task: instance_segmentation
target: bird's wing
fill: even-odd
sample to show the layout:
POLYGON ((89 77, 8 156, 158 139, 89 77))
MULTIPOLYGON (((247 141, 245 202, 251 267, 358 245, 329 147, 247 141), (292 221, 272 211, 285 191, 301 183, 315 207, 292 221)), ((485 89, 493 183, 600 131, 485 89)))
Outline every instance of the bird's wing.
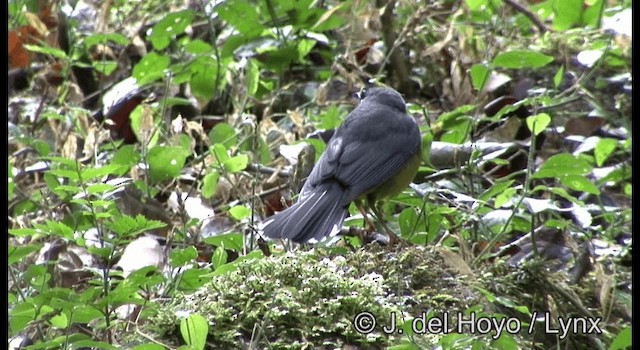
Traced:
POLYGON ((386 109, 369 109, 367 117, 355 115, 354 119, 348 120, 337 130, 307 181, 302 195, 323 181, 331 179, 336 181, 345 187, 347 193, 344 199, 347 203, 354 200, 364 193, 383 183, 399 171, 419 149, 420 143, 419 131, 414 121, 407 116, 389 115, 390 111, 386 109), (389 118, 400 118, 398 123, 385 123, 389 118))

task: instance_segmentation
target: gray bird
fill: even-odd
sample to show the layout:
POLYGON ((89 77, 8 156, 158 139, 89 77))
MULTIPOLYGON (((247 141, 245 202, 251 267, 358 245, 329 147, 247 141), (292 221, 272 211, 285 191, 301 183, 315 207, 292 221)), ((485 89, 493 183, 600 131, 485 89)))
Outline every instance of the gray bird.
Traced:
POLYGON ((262 224, 262 231, 267 237, 289 239, 297 243, 316 242, 339 231, 348 212, 348 207, 351 202, 357 200, 366 200, 368 205, 373 208, 377 200, 398 194, 412 181, 418 169, 421 158, 421 136, 415 120, 407 114, 405 101, 397 91, 389 88, 369 88, 360 94, 361 102, 347 117, 328 142, 326 149, 308 177, 294 205, 266 219, 262 224))

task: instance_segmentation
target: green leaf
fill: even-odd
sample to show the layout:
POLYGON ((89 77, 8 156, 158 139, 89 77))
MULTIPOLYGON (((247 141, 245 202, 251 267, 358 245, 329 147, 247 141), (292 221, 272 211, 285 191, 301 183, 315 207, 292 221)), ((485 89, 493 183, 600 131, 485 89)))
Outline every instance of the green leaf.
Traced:
POLYGON ((517 191, 516 189, 511 187, 506 189, 501 193, 497 195, 494 201, 494 208, 498 209, 508 202, 514 195, 516 195, 517 191))
POLYGON ((88 186, 86 190, 88 195, 89 194, 103 193, 113 189, 115 186, 110 184, 102 183, 96 183, 98 184, 93 184, 88 186))
POLYGON ((218 268, 223 265, 227 263, 228 259, 228 254, 224 248, 224 247, 221 246, 216 248, 212 256, 212 263, 214 267, 214 268, 218 268))
POLYGON ((117 150, 114 154, 112 160, 111 158, 111 163, 125 166, 121 168, 119 173, 113 174, 121 177, 125 173, 133 166, 139 163, 141 159, 140 153, 135 150, 134 145, 124 145, 117 150))
POLYGON ((304 59, 314 47, 316 43, 316 41, 314 40, 306 39, 302 39, 298 41, 297 47, 298 55, 298 59, 299 61, 303 61, 304 59))
POLYGON ((52 169, 47 171, 47 173, 51 174, 58 177, 69 178, 67 179, 78 181, 80 178, 78 172, 74 170, 56 169, 52 169))
POLYGON ((36 314, 36 309, 35 305, 30 302, 26 301, 25 302, 19 303, 12 307, 8 309, 9 313, 8 321, 10 330, 10 333, 15 334, 19 332, 24 330, 27 325, 31 322, 35 320, 36 314))
POLYGON ((227 152, 227 149, 223 144, 219 143, 215 143, 217 144, 214 144, 210 147, 210 151, 214 156, 219 163, 219 164, 223 166, 226 161, 230 158, 227 152))
POLYGON ((583 11, 583 0, 562 0, 560 1, 553 1, 553 10, 554 14, 553 25, 553 29, 560 31, 563 31, 571 28, 575 25, 580 23, 583 11))
POLYGON ((144 56, 133 69, 132 75, 137 81, 140 86, 142 86, 164 77, 164 72, 168 67, 170 63, 170 57, 162 55, 155 52, 151 52, 144 56))
POLYGON ((96 61, 92 62, 92 65, 95 70, 104 75, 107 76, 111 75, 118 67, 118 63, 114 61, 104 60, 100 60, 102 61, 96 61))
POLYGON ((158 182, 176 178, 184 166, 187 158, 190 154, 183 147, 169 146, 156 146, 150 150, 147 159, 149 167, 150 179, 154 182, 158 182))
POLYGON ((261 22, 260 14, 259 14, 255 5, 246 0, 229 0, 231 1, 226 1, 219 6, 217 6, 217 11, 220 18, 231 25, 243 35, 245 41, 252 39, 260 35, 266 28, 261 22))
POLYGON ((104 177, 110 175, 114 175, 119 174, 121 170, 121 166, 117 164, 110 164, 100 167, 88 167, 81 170, 81 176, 84 182, 86 181, 104 177))
POLYGON ((238 205, 233 207, 229 209, 229 213, 235 220, 240 221, 250 216, 251 214, 251 209, 247 208, 247 207, 242 205, 238 205))
POLYGON ((414 207, 410 207, 403 209, 398 218, 398 223, 400 227, 400 232, 403 237, 410 237, 413 232, 415 228, 416 221, 418 220, 418 215, 414 207))
POLYGON ((562 153, 553 156, 546 160, 539 170, 532 175, 532 178, 558 178, 567 175, 582 175, 589 172, 593 169, 586 160, 566 153, 562 153))
POLYGON ((180 331, 183 338, 187 344, 191 346, 191 349, 197 350, 201 350, 205 348, 209 325, 206 319, 202 316, 198 314, 190 314, 187 318, 183 318, 180 322, 180 331))
POLYGON ((484 64, 475 64, 470 68, 469 72, 474 89, 481 91, 484 87, 490 75, 490 70, 488 66, 484 64))
POLYGON ((536 115, 530 116, 526 118, 526 122, 529 129, 534 135, 538 135, 543 132, 550 123, 551 117, 545 113, 541 113, 536 115))
POLYGON ((628 326, 621 330, 611 344, 608 350, 620 350, 631 349, 632 341, 632 326, 628 326))
POLYGON ((171 266, 175 268, 184 266, 187 263, 195 261, 198 255, 197 249, 193 246, 188 246, 183 249, 175 249, 171 251, 170 258, 170 262, 171 266))
POLYGON ((222 234, 205 238, 204 241, 206 243, 218 247, 222 247, 226 249, 234 250, 237 252, 242 252, 243 248, 243 235, 239 233, 225 233, 227 234, 222 234))
POLYGON ((219 172, 214 170, 209 172, 208 174, 204 176, 202 184, 202 196, 207 199, 210 199, 216 193, 218 181, 220 176, 219 172))
POLYGON ((164 350, 166 349, 164 346, 154 343, 149 342, 151 343, 142 344, 131 348, 131 350, 164 350))
POLYGON ((63 50, 51 47, 46 47, 34 45, 27 44, 23 44, 23 47, 27 50, 33 52, 52 56, 52 57, 65 60, 67 57, 66 53, 63 50))
POLYGON ((8 230, 9 234, 10 234, 17 237, 21 237, 30 236, 34 235, 38 233, 38 230, 34 228, 21 228, 17 229, 10 229, 8 230))
POLYGON ((613 139, 609 138, 604 138, 599 141, 594 150, 594 156, 597 167, 601 167, 608 158, 615 150, 617 146, 617 141, 613 139))
POLYGON ((213 49, 211 45, 199 39, 195 39, 184 46, 185 51, 192 54, 203 54, 211 52, 213 49))
POLYGON ((151 134, 150 139, 146 140, 147 144, 146 145, 149 149, 154 147, 158 141, 161 134, 156 130, 159 123, 159 119, 148 104, 141 104, 136 106, 130 114, 130 125, 137 139, 142 140, 149 135, 143 135, 144 132, 151 134))
POLYGON ((514 180, 508 180, 504 181, 497 181, 495 184, 478 196, 478 199, 485 201, 485 202, 488 201, 496 195, 511 187, 514 182, 514 180))
POLYGON ((114 232, 118 237, 133 237, 147 231, 164 227, 167 225, 161 221, 149 220, 142 215, 137 215, 135 218, 127 215, 123 215, 118 217, 111 222, 107 222, 105 225, 108 229, 114 232))
POLYGON ((23 258, 32 253, 39 250, 43 247, 43 244, 30 244, 25 246, 15 247, 9 247, 8 265, 10 266, 15 263, 23 260, 23 258))
POLYGON ((215 125, 209 133, 209 138, 212 144, 221 143, 228 149, 232 147, 237 145, 237 137, 236 130, 232 126, 224 122, 222 122, 215 125))
POLYGON ((208 56, 202 56, 197 59, 191 64, 189 69, 192 73, 191 79, 189 82, 193 95, 200 100, 205 101, 211 100, 216 92, 216 88, 219 89, 223 86, 216 86, 217 75, 223 73, 218 71, 218 64, 215 58, 208 56))
POLYGON ((183 274, 179 284, 178 289, 182 291, 192 291, 197 289, 201 287, 211 279, 207 276, 208 272, 203 269, 198 269, 194 268, 185 270, 183 274))
POLYGON ((311 116, 311 120, 318 121, 315 128, 328 130, 335 129, 340 126, 342 122, 341 115, 340 111, 336 105, 333 105, 328 108, 321 114, 317 116, 311 116))
POLYGON ((586 0, 585 2, 586 8, 583 13, 582 20, 582 24, 583 24, 592 28, 599 28, 599 24, 604 14, 606 8, 605 4, 605 0, 586 0))
POLYGON ((57 221, 48 220, 45 225, 39 224, 33 225, 37 228, 48 234, 68 239, 69 240, 74 240, 74 230, 68 226, 61 222, 57 221))
POLYGON ((493 59, 492 64, 494 67, 498 67, 514 69, 531 68, 537 68, 542 67, 550 63, 554 60, 553 57, 545 55, 536 51, 519 50, 515 50, 499 54, 493 59))
POLYGON ((260 72, 259 67, 256 61, 251 58, 247 63, 246 71, 247 85, 247 92, 249 96, 254 97, 258 89, 260 78, 260 72))
POLYGON ((182 11, 170 13, 154 25, 151 33, 148 38, 156 50, 162 50, 166 48, 175 37, 183 33, 187 27, 191 24, 196 12, 192 10, 184 10, 182 11))
POLYGON ((100 44, 107 44, 111 42, 115 43, 121 46, 125 46, 129 44, 129 39, 125 35, 118 33, 111 33, 109 34, 94 34, 90 35, 84 39, 84 44, 89 48, 95 45, 100 44))
POLYGON ((554 86, 557 90, 560 85, 562 81, 564 78, 565 70, 565 66, 563 65, 562 64, 554 76, 553 80, 554 86))
POLYGON ((248 164, 249 160, 249 159, 248 155, 244 154, 240 154, 238 155, 230 158, 223 163, 225 169, 231 173, 236 173, 241 171, 245 169, 248 164))
POLYGON ((581 175, 567 175, 560 178, 560 182, 567 187, 576 191, 587 192, 596 195, 600 194, 599 189, 589 180, 585 177, 581 175))

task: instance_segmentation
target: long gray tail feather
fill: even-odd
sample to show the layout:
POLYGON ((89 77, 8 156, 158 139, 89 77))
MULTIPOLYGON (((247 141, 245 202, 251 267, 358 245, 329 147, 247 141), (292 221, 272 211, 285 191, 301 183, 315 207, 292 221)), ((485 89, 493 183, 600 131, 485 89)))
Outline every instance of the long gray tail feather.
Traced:
POLYGON ((290 207, 272 217, 263 228, 263 233, 268 237, 289 239, 295 242, 300 243, 306 242, 312 239, 319 241, 331 234, 335 227, 340 228, 347 214, 345 206, 343 202, 344 191, 340 185, 336 183, 325 183, 315 188, 313 192, 309 194, 290 207))

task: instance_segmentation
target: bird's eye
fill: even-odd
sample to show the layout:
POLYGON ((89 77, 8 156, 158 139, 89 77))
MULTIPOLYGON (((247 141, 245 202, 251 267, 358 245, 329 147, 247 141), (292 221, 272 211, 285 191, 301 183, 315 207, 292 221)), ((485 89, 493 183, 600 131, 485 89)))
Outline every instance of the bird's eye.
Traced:
POLYGON ((367 93, 367 89, 366 88, 362 88, 359 92, 355 93, 354 92, 354 97, 360 99, 358 100, 362 100, 366 97, 367 93))

